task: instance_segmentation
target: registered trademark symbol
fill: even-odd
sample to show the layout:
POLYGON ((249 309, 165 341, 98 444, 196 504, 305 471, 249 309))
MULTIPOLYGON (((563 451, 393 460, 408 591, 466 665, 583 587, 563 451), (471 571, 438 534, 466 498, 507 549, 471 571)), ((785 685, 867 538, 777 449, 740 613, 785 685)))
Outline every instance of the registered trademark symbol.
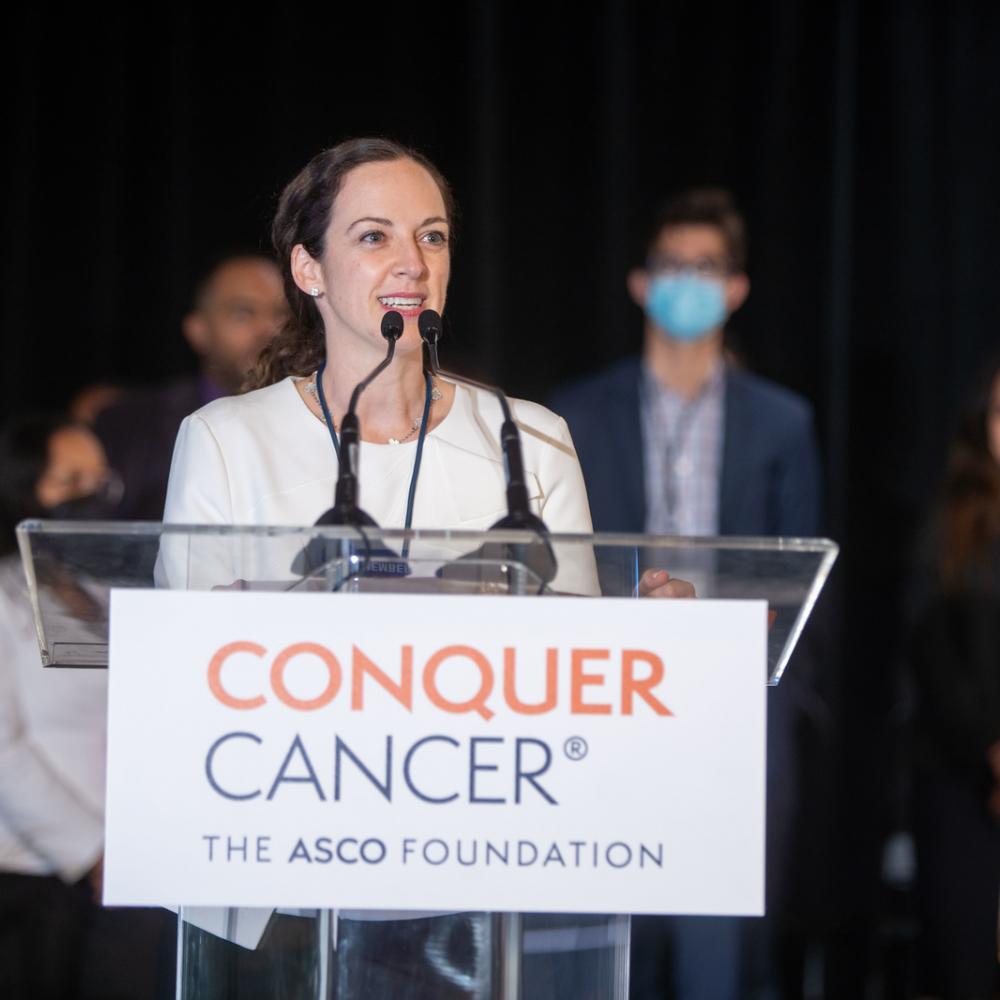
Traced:
POLYGON ((574 761, 579 761, 586 757, 589 749, 587 742, 581 737, 575 736, 567 739, 564 744, 564 752, 567 758, 574 761))

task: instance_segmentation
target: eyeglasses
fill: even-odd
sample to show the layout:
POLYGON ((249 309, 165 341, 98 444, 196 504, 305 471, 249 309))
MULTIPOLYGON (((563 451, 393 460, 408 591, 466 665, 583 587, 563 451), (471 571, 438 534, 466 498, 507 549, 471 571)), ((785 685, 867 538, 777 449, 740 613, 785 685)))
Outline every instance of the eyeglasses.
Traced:
POLYGON ((733 269, 731 260, 726 259, 712 258, 706 257, 689 260, 666 256, 653 256, 647 262, 647 270, 651 273, 668 276, 677 276, 683 274, 693 274, 699 277, 711 279, 721 279, 730 275, 733 269))

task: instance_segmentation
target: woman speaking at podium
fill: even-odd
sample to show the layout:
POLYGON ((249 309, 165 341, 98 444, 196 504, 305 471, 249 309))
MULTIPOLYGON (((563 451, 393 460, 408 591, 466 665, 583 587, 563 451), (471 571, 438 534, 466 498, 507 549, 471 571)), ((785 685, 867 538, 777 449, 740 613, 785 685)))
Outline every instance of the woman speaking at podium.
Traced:
MULTIPOLYGON (((444 311, 449 277, 455 208, 448 183, 424 156, 386 139, 353 139, 319 154, 290 182, 281 196, 272 232, 291 310, 286 327, 264 352, 249 376, 247 393, 213 402, 187 419, 178 433, 164 520, 176 523, 308 525, 331 506, 338 465, 338 432, 352 392, 387 354, 380 326, 387 312, 398 311, 405 324, 391 364, 360 397, 360 504, 382 527, 486 529, 506 513, 505 478, 499 442, 501 411, 494 396, 426 374, 417 318, 424 309, 444 311)), ((520 427, 532 510, 555 532, 589 533, 592 525, 582 476, 565 421, 538 405, 515 399, 511 405, 520 427)), ((594 581, 577 576, 572 589, 594 592, 594 581)))
MULTIPOLYGON (((262 353, 243 395, 216 400, 185 420, 179 433, 171 471, 164 521, 187 524, 309 525, 331 506, 337 474, 337 436, 353 390, 386 355, 380 324, 390 310, 405 320, 392 363, 361 396, 357 411, 361 426, 360 479, 361 505, 381 527, 486 530, 507 512, 504 466, 499 440, 502 412, 493 394, 433 378, 425 370, 417 321, 422 310, 444 310, 450 270, 455 208, 448 182, 425 156, 385 138, 351 139, 319 154, 284 188, 271 232, 291 309, 285 328, 262 353)), ((520 428, 530 504, 552 532, 588 534, 592 529, 583 477, 565 421, 538 404, 512 399, 513 414, 520 428)), ((562 554, 556 589, 587 594, 598 592, 593 564, 579 552, 562 554)), ((639 592, 656 596, 688 596, 691 587, 661 571, 646 571, 639 592)))
MULTIPOLYGON (((271 230, 291 312, 285 328, 261 354, 243 395, 216 400, 187 418, 180 428, 171 471, 164 521, 180 524, 309 526, 332 505, 338 469, 339 434, 353 391, 387 355, 381 326, 387 313, 398 312, 404 321, 392 363, 360 397, 359 505, 383 528, 486 530, 507 513, 507 487, 500 444, 501 408, 493 394, 433 377, 425 368, 418 318, 424 310, 444 311, 450 270, 455 210, 449 186, 438 170, 421 154, 385 139, 354 139, 319 154, 286 186, 271 230)), ((590 534, 592 528, 583 478, 565 421, 539 405, 514 399, 510 404, 520 430, 529 504, 552 533, 590 534)), ((169 584, 200 587, 290 574, 291 557, 274 567, 274 538, 268 540, 270 556, 247 555, 236 541, 227 552, 196 552, 171 555, 173 542, 165 538, 160 563, 169 584)), ((577 545, 560 551, 556 590, 582 594, 599 593, 594 560, 589 550, 577 545)), ((650 570, 639 591, 658 596, 688 596, 690 585, 650 570)), ((398 952, 423 944, 406 920, 379 933, 380 949, 398 930, 398 952)))
MULTIPOLYGON (((171 470, 164 521, 182 524, 309 526, 334 503, 341 425, 355 387, 385 358, 387 345, 380 331, 385 314, 395 310, 404 320, 391 365, 360 396, 359 504, 381 527, 485 530, 507 513, 505 473, 500 445, 501 408, 493 394, 434 378, 425 370, 418 318, 424 310, 444 311, 450 270, 455 209, 448 183, 425 156, 385 139, 354 139, 319 154, 284 188, 271 232, 290 307, 290 318, 250 373, 245 394, 214 401, 187 418, 180 428, 171 470)), ((591 533, 591 522, 583 478, 565 421, 538 405, 516 399, 510 402, 521 432, 530 506, 552 532, 591 533)), ((159 569, 170 585, 200 587, 294 575, 292 550, 275 557, 275 539, 258 555, 225 538, 177 544, 164 538, 159 569)), ((373 996, 398 995, 402 987, 390 965, 406 965, 408 995, 436 995, 430 983, 414 979, 426 943, 443 930, 434 921, 388 921, 371 936, 363 923, 345 922, 343 946, 365 955, 366 982, 373 996)), ((580 593, 598 592, 593 559, 563 557, 555 586, 580 593)), ((239 953, 240 981, 267 982, 272 970, 265 954, 239 953)), ((282 916, 275 925, 297 940, 308 931, 282 916)))

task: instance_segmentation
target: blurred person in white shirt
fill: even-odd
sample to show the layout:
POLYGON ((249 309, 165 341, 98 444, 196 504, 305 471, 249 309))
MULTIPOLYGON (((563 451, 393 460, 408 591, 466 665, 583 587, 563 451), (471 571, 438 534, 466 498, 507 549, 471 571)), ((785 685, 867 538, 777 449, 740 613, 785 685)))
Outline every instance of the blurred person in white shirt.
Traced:
POLYGON ((100 894, 102 866, 107 671, 42 668, 24 570, 16 550, 14 527, 23 517, 95 518, 113 481, 100 442, 88 428, 51 415, 29 415, 11 419, 0 431, 0 994, 8 1000, 76 995, 89 916, 100 894))

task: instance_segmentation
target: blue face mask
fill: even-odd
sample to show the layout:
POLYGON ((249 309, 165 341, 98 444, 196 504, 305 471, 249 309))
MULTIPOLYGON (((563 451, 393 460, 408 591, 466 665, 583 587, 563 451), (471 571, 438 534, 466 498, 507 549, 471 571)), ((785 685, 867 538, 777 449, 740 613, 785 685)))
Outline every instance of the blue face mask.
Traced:
POLYGON ((726 309, 724 287, 719 281, 703 278, 693 274, 657 275, 650 281, 645 310, 648 317, 670 337, 680 340, 693 340, 703 336, 723 323, 726 318, 726 309))

